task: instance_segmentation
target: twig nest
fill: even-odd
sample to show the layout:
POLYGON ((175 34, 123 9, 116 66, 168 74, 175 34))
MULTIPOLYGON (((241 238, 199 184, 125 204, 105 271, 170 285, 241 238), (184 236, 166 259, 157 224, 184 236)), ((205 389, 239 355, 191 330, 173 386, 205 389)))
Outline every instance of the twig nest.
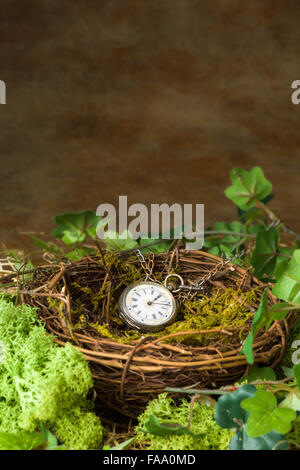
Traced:
MULTIPOLYGON (((228 263, 213 276, 209 275, 221 261, 219 257, 200 251, 187 252, 181 249, 154 256, 154 274, 161 282, 169 273, 179 273, 185 283, 198 282, 205 278, 204 291, 192 300, 181 303, 179 320, 157 335, 142 334, 128 329, 119 318, 117 306, 119 296, 126 285, 143 280, 144 274, 135 255, 126 253, 119 254, 108 252, 103 256, 92 256, 64 265, 37 269, 32 280, 23 286, 23 301, 38 308, 40 318, 44 321, 49 332, 54 334, 56 343, 63 345, 69 341, 81 351, 89 361, 99 402, 129 416, 134 416, 134 409, 144 407, 147 402, 168 387, 218 387, 234 382, 246 373, 248 366, 245 356, 240 354, 243 342, 250 330, 253 316, 259 304, 265 285, 239 266, 228 263)), ((253 347, 256 364, 273 367, 280 361, 284 353, 292 319, 290 314, 286 319, 274 323, 268 331, 262 331, 258 334, 253 347)), ((275 303, 276 299, 269 290, 268 297, 270 305, 275 303)))

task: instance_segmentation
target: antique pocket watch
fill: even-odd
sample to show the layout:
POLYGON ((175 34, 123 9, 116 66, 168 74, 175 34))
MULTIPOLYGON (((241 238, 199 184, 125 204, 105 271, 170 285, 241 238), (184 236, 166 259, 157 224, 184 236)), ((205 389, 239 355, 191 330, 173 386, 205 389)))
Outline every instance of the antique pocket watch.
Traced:
POLYGON ((119 314, 122 320, 131 327, 137 330, 147 332, 156 332, 164 328, 175 321, 177 312, 177 303, 171 291, 166 287, 156 282, 148 281, 142 281, 129 286, 122 292, 119 301, 119 314))
POLYGON ((175 321, 177 316, 178 304, 173 294, 180 292, 181 297, 189 298, 194 295, 196 291, 203 291, 202 285, 204 281, 200 283, 195 283, 192 285, 184 285, 183 279, 177 274, 168 274, 164 280, 164 284, 158 282, 153 275, 154 259, 154 253, 150 254, 148 264, 140 251, 136 249, 136 254, 146 275, 144 280, 131 285, 125 288, 120 297, 119 302, 119 314, 121 319, 132 328, 142 332, 156 332, 163 329, 175 321), (168 286, 168 279, 172 277, 179 279, 180 285, 176 288, 170 284, 168 286), (186 290, 186 294, 182 293, 186 290))

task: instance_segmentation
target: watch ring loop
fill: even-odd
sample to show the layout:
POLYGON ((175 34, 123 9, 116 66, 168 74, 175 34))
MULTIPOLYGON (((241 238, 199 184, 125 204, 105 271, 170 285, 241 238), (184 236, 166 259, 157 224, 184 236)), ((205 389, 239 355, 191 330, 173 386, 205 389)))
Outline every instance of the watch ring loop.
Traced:
POLYGON ((181 290, 180 287, 184 285, 184 282, 181 276, 177 274, 172 274, 172 273, 167 275, 164 281, 164 285, 167 289, 171 290, 172 293, 176 293, 180 291, 181 290), (181 283, 179 288, 173 290, 169 289, 168 285, 167 284, 167 280, 172 277, 176 277, 180 280, 180 284, 181 283))

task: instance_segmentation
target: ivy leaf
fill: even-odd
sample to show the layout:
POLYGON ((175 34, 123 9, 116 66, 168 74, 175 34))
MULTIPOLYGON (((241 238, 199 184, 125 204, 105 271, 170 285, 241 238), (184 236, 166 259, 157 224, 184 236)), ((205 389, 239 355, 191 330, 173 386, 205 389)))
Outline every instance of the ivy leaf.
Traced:
MULTIPOLYGON (((20 273, 32 270, 34 269, 34 266, 31 260, 25 261, 17 257, 10 258, 10 256, 8 256, 8 260, 9 258, 12 264, 13 264, 17 271, 21 272, 20 273)), ((24 274, 23 277, 25 281, 31 280, 33 274, 31 273, 26 273, 28 274, 24 274)))
POLYGON ((102 448, 102 450, 124 450, 128 448, 135 439, 135 437, 133 437, 129 439, 111 448, 111 447, 107 445, 102 448))
POLYGON ((300 395, 295 393, 289 393, 279 405, 280 409, 281 407, 285 408, 289 408, 295 411, 300 411, 300 395))
POLYGON ((288 378, 294 377, 293 369, 292 368, 284 367, 286 366, 281 366, 281 368, 283 372, 285 377, 288 378))
POLYGON ((160 423, 156 417, 150 414, 149 420, 145 424, 145 428, 140 428, 141 431, 152 434, 156 436, 182 435, 186 434, 191 436, 196 439, 203 437, 203 434, 196 434, 192 432, 187 428, 177 423, 160 423))
POLYGON ((290 260, 281 262, 276 269, 275 272, 276 283, 273 289, 273 294, 277 297, 287 302, 291 301, 295 302, 300 303, 300 249, 294 250, 294 252, 290 260))
POLYGON ((72 261, 78 260, 92 253, 93 251, 93 249, 83 248, 75 248, 75 249, 69 252, 65 253, 66 258, 67 258, 72 261))
POLYGON ((69 244, 80 243, 84 242, 87 234, 94 239, 96 238, 96 227, 102 217, 96 215, 94 211, 88 210, 84 211, 59 214, 54 217, 54 222, 58 225, 51 233, 52 237, 60 238, 64 243, 69 244))
POLYGON ((126 230, 125 231, 124 230, 120 236, 117 232, 112 231, 108 231, 105 233, 105 237, 104 242, 108 250, 113 250, 118 251, 129 250, 134 248, 138 248, 139 245, 138 245, 137 241, 133 240, 133 239, 130 232, 126 230))
POLYGON ((265 198, 272 192, 272 184, 265 177, 261 167, 255 166, 249 172, 240 168, 234 168, 231 170, 230 177, 233 184, 225 190, 225 195, 230 199, 241 209, 245 211, 254 207, 257 201, 265 198))
POLYGON ((295 378, 298 385, 299 391, 300 389, 300 362, 299 364, 295 365, 293 369, 293 374, 295 378))
MULTIPOLYGON (((211 248, 215 246, 220 246, 218 245, 222 244, 230 249, 231 253, 232 251, 242 239, 242 237, 233 235, 213 234, 211 235, 206 235, 204 243, 204 247, 211 248)), ((230 223, 222 222, 217 222, 214 224, 213 231, 228 232, 241 233, 245 233, 245 227, 240 221, 234 221, 230 223)))
MULTIPOLYGON (((218 256, 226 257, 230 258, 235 250, 243 243, 243 237, 229 234, 230 235, 222 234, 214 234, 210 235, 206 235, 203 246, 207 248, 209 252, 218 256)), ((230 223, 222 222, 216 222, 212 230, 215 231, 226 232, 241 233, 245 233, 245 227, 240 221, 234 221, 230 223)), ((233 258, 232 261, 233 264, 241 264, 240 260, 233 258)))
POLYGON ((279 234, 276 228, 273 227, 267 230, 261 227, 258 232, 254 249, 252 253, 251 259, 251 263, 255 270, 255 274, 260 280, 265 275, 272 278, 276 264, 278 252, 279 234))
POLYGON ((300 306, 299 304, 291 302, 292 303, 286 302, 280 302, 270 307, 269 312, 269 320, 266 325, 267 329, 273 321, 277 320, 277 321, 281 320, 286 317, 287 313, 291 311, 292 310, 299 310, 300 306))
POLYGON ((32 433, 26 431, 22 431, 17 434, 11 433, 0 432, 0 450, 29 450, 37 448, 44 444, 44 438, 43 434, 32 433))
MULTIPOLYGON (((248 222, 246 223, 253 222, 257 222, 261 221, 262 215, 263 215, 262 210, 254 207, 248 210, 241 210, 237 205, 237 211, 239 218, 244 222, 248 222)), ((274 198, 274 194, 270 194, 265 198, 260 200, 260 203, 261 202, 265 205, 271 200, 274 198)))
POLYGON ((268 319, 268 299, 267 295, 268 287, 263 293, 259 306, 256 312, 252 322, 251 330, 246 338, 246 339, 242 348, 242 351, 245 355, 247 359, 248 363, 253 364, 254 362, 253 347, 253 343, 257 333, 266 323, 268 319))
POLYGON ((247 418, 246 412, 242 409, 240 405, 243 400, 250 397, 254 396, 256 391, 256 387, 252 385, 243 385, 236 390, 232 393, 225 394, 220 397, 217 402, 215 409, 215 420, 220 427, 225 428, 233 429, 241 427, 245 422, 247 418))
POLYGON ((173 241, 167 242, 162 241, 161 243, 157 243, 151 246, 144 248, 143 249, 143 245, 147 245, 152 242, 157 240, 158 239, 148 238, 141 238, 139 241, 141 252, 145 253, 144 254, 152 252, 157 253, 157 254, 162 253, 168 250, 172 242, 173 241))
POLYGON ((43 422, 40 422, 40 427, 42 432, 45 448, 47 450, 56 450, 56 449, 58 446, 58 442, 56 436, 50 432, 51 431, 47 428, 46 427, 43 422))
POLYGON ((247 375, 248 376, 244 376, 236 383, 243 383, 246 379, 248 384, 249 383, 256 381, 261 381, 265 380, 268 381, 272 381, 276 380, 276 376, 274 371, 272 368, 268 367, 259 367, 255 365, 251 366, 247 375))
POLYGON ((261 436, 253 438, 248 435, 246 429, 246 425, 243 425, 238 432, 236 432, 231 441, 229 447, 230 450, 287 450, 289 445, 284 435, 273 431, 261 436))
POLYGON ((247 421, 246 428, 247 434, 251 437, 255 437, 266 434, 271 431, 275 431, 282 434, 289 432, 292 426, 291 422, 296 418, 296 413, 294 410, 287 408, 278 408, 276 397, 271 392, 259 390, 255 393, 254 397, 245 399, 241 403, 241 407, 250 413, 247 421))
POLYGON ((229 446, 230 450, 271 450, 275 448, 278 450, 283 450, 288 448, 288 442, 282 442, 285 438, 283 435, 273 431, 262 436, 256 437, 254 438, 249 436, 246 430, 246 423, 249 415, 250 414, 241 407, 241 403, 245 400, 253 397, 257 391, 256 387, 252 385, 243 385, 236 390, 235 392, 221 396, 216 404, 215 415, 215 420, 219 426, 230 429, 237 428, 236 432, 231 441, 229 446), (276 444, 280 442, 278 446, 276 444))
POLYGON ((43 240, 31 235, 28 236, 33 240, 33 241, 37 247, 41 248, 43 250, 53 253, 57 253, 59 252, 59 248, 58 247, 55 243, 51 242, 46 242, 43 240))

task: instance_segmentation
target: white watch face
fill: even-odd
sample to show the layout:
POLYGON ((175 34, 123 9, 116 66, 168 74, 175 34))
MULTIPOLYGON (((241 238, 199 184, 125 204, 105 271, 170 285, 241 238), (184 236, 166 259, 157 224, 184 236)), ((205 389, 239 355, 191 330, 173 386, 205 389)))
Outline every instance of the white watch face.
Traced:
POLYGON ((124 293, 121 310, 125 310, 126 317, 130 322, 132 324, 143 329, 143 324, 148 331, 153 327, 158 327, 170 323, 174 318, 176 310, 176 304, 172 293, 166 288, 158 283, 146 282, 141 282, 127 288, 124 293))

